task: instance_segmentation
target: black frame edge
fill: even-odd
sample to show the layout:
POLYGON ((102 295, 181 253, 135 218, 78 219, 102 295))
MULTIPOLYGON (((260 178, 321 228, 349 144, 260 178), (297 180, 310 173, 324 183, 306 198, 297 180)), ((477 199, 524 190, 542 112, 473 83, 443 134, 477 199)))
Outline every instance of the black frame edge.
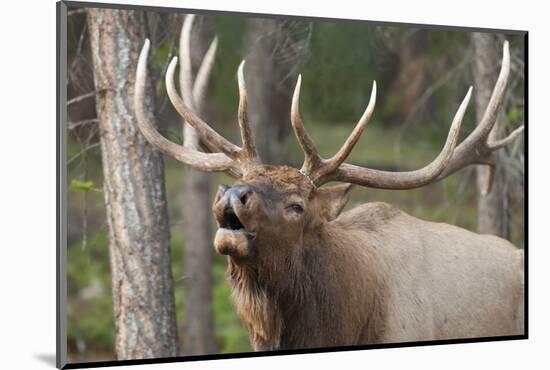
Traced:
POLYGON ((529 75, 528 71, 529 61, 529 50, 528 46, 529 38, 529 34, 527 31, 524 36, 524 108, 524 125, 525 129, 524 134, 524 207, 524 288, 524 335, 528 340, 529 326, 529 293, 529 262, 529 245, 528 241, 529 227, 528 217, 529 191, 528 173, 529 165, 529 147, 528 143, 529 139, 529 124, 528 120, 529 106, 529 101, 528 96, 529 92, 528 85, 529 75))
POLYGON ((391 343, 358 346, 342 347, 315 348, 311 349, 252 352, 189 356, 127 360, 118 360, 67 364, 63 369, 95 368, 99 367, 153 364, 184 362, 231 359, 238 358, 252 358, 304 354, 331 353, 333 352, 352 351, 414 347, 440 345, 465 344, 518 340, 523 340, 527 339, 526 335, 512 336, 489 337, 441 340, 415 342, 391 343))
POLYGON ((56 121, 56 197, 57 201, 56 218, 57 235, 56 240, 56 367, 60 369, 67 365, 67 323, 66 310, 67 300, 66 277, 67 252, 66 247, 66 168, 66 133, 64 129, 66 117, 66 80, 67 44, 66 40, 67 32, 67 5, 62 1, 56 3, 56 121))

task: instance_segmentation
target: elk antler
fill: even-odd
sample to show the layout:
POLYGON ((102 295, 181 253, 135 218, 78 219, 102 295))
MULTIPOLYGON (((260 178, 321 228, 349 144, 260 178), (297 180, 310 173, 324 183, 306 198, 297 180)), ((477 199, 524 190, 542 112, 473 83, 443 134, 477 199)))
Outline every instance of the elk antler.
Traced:
POLYGON ((240 100, 239 98, 238 119, 243 146, 244 156, 250 160, 255 162, 259 162, 259 157, 253 141, 252 136, 248 122, 247 107, 247 96, 244 75, 244 69, 245 61, 243 60, 238 68, 238 83, 240 100))
POLYGON ((305 159, 301 171, 316 185, 322 182, 322 179, 335 170, 341 165, 350 153, 360 136, 373 113, 376 100, 376 82, 374 81, 369 103, 365 111, 359 121, 350 135, 339 151, 330 159, 323 159, 319 154, 312 140, 304 126, 299 111, 299 97, 301 85, 301 75, 299 75, 292 101, 291 112, 291 122, 296 135, 301 146, 305 154, 305 159))
MULTIPOLYGON (((192 145, 187 141, 188 145, 180 146, 168 140, 157 131, 149 113, 145 108, 145 88, 147 76, 147 59, 150 43, 147 39, 140 54, 136 71, 136 78, 134 99, 135 111, 139 128, 148 141, 162 152, 199 170, 206 171, 224 171, 235 177, 241 176, 241 169, 249 163, 254 163, 258 161, 258 156, 251 136, 246 113, 247 100, 243 74, 244 60, 240 66, 238 72, 238 80, 240 97, 239 110, 239 122, 243 143, 243 148, 238 147, 213 130, 209 125, 198 117, 194 110, 199 109, 204 97, 206 84, 210 73, 217 44, 215 38, 203 59, 194 83, 192 79, 190 58, 188 52, 182 59, 182 72, 180 76, 180 82, 184 99, 180 98, 174 83, 174 75, 178 57, 174 57, 168 67, 165 78, 168 95, 172 103, 187 124, 195 130, 186 130, 186 134, 194 135, 196 133, 208 150, 221 153, 205 153, 198 150, 198 142, 192 145)), ((190 51, 190 31, 195 16, 188 16, 184 22, 180 44, 184 50, 190 51)))
POLYGON ((205 153, 173 143, 160 134, 153 123, 151 114, 145 107, 145 91, 147 76, 147 59, 150 43, 147 38, 140 54, 136 71, 136 77, 134 97, 134 107, 139 129, 148 141, 163 153, 189 165, 196 169, 204 171, 227 171, 232 169, 236 169, 236 163, 224 154, 218 153, 205 153))
POLYGON ((484 196, 491 191, 493 175, 496 160, 494 152, 510 143, 524 131, 524 124, 518 127, 503 139, 492 141, 490 134, 497 120, 498 113, 502 104, 506 87, 508 81, 510 66, 509 43, 505 41, 503 47, 503 57, 501 69, 490 99, 485 112, 480 122, 468 137, 457 147, 449 164, 445 170, 441 173, 438 179, 442 179, 452 174, 462 168, 470 164, 482 164, 490 166, 489 182, 483 191, 484 196))
POLYGON ((493 152, 509 143, 523 131, 523 125, 517 129, 504 139, 493 142, 488 141, 489 134, 496 121, 498 112, 502 102, 510 68, 509 44, 505 41, 503 49, 503 59, 500 73, 484 115, 480 123, 472 133, 455 149, 460 127, 466 108, 471 96, 471 87, 459 107, 454 117, 445 145, 439 154, 431 163, 420 169, 414 171, 398 172, 389 172, 343 163, 357 141, 370 117, 375 104, 376 86, 374 82, 369 104, 363 115, 350 136, 335 156, 329 159, 323 159, 318 153, 313 142, 304 127, 299 112, 299 94, 301 81, 299 76, 293 98, 291 113, 291 119, 294 130, 305 155, 304 165, 301 170, 315 186, 319 186, 329 181, 342 181, 375 188, 392 189, 409 189, 419 187, 442 179, 470 164, 484 164, 494 166, 494 159, 493 152))
MULTIPOLYGON (((195 79, 193 80, 191 57, 191 32, 195 18, 195 14, 190 14, 185 17, 180 34, 179 51, 181 61, 179 79, 180 83, 181 95, 185 104, 197 114, 201 114, 204 103, 205 95, 210 74, 212 69, 217 48, 217 37, 214 38, 203 57, 195 79)), ((198 151, 201 146, 212 153, 218 150, 207 142, 201 142, 199 134, 191 125, 184 121, 184 146, 198 151)), ((232 169, 227 171, 234 177, 239 177, 239 173, 232 169)))

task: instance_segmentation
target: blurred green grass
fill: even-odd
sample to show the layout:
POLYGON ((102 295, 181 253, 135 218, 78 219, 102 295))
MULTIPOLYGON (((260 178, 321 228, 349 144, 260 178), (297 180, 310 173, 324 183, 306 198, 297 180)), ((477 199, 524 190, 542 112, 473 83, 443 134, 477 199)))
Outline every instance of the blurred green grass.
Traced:
MULTIPOLYGON (((365 165, 371 167, 375 165, 393 169, 397 165, 401 168, 413 168, 426 164, 434 158, 440 148, 430 140, 412 139, 405 135, 400 139, 402 133, 398 130, 385 128, 379 122, 371 121, 366 127, 361 137, 346 162, 365 165)), ((321 123, 309 124, 306 119, 305 125, 323 157, 328 158, 337 152, 352 131, 353 126, 350 122, 345 124, 339 123, 321 123)), ((294 163, 301 163, 303 155, 294 135, 289 134, 283 144, 281 152, 287 153, 294 163)), ((444 135, 441 139, 441 146, 443 146, 445 139, 444 135)), ((418 137, 417 132, 414 137, 418 137)))

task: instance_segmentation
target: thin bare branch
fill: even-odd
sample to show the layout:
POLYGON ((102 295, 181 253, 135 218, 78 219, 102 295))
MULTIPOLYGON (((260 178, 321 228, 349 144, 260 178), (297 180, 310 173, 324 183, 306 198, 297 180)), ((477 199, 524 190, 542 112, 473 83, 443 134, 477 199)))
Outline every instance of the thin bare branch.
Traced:
POLYGON ((78 96, 67 101, 67 106, 77 103, 88 98, 95 97, 96 93, 96 91, 94 91, 78 96))
POLYGON ((96 118, 92 118, 94 119, 88 119, 75 122, 68 122, 68 129, 71 130, 75 129, 79 127, 84 126, 91 124, 95 124, 99 122, 100 121, 96 118))
POLYGON ((86 147, 76 154, 67 161, 67 165, 69 165, 75 160, 88 151, 99 146, 101 144, 98 142, 95 143, 90 145, 86 147))

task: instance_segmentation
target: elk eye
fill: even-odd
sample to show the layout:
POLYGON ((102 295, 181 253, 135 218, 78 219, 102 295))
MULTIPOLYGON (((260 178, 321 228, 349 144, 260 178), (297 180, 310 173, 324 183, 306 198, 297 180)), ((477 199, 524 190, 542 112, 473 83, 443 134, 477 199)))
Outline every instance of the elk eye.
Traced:
POLYGON ((293 204, 286 208, 298 214, 302 214, 304 211, 303 207, 301 205, 297 204, 293 204))

